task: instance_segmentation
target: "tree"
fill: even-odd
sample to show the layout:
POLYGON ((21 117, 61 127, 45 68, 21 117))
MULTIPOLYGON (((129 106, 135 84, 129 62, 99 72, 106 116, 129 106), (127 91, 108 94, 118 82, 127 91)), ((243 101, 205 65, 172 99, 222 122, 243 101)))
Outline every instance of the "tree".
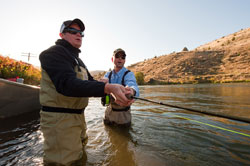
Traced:
POLYGON ((187 47, 184 47, 182 51, 188 51, 187 47))
POLYGON ((139 85, 143 85, 144 83, 144 74, 141 72, 136 72, 135 76, 136 78, 137 84, 139 85))

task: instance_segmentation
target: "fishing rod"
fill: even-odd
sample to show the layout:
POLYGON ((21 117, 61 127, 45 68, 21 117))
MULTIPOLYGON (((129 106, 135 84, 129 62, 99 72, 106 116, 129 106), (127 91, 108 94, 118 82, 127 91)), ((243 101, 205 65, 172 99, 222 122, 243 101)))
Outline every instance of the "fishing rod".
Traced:
POLYGON ((250 123, 250 119, 242 117, 238 117, 229 115, 222 114, 217 112, 218 113, 214 112, 210 112, 199 110, 194 109, 190 108, 181 107, 181 106, 172 105, 164 103, 151 100, 143 98, 132 96, 131 97, 131 98, 140 100, 156 104, 163 105, 169 107, 177 108, 189 111, 201 113, 203 114, 215 116, 229 119, 243 122, 248 123, 250 123))

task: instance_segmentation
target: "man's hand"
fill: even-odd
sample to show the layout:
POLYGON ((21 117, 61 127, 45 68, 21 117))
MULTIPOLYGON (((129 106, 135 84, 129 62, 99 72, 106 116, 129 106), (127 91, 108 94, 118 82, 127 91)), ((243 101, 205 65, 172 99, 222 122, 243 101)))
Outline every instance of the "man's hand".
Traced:
POLYGON ((131 97, 134 96, 135 92, 135 90, 127 86, 125 88, 126 90, 126 94, 125 94, 128 99, 130 99, 129 103, 127 104, 131 105, 135 100, 131 97))
POLYGON ((103 82, 105 83, 105 84, 109 82, 109 79, 104 77, 105 78, 103 78, 98 81, 103 82))
POLYGON ((127 92, 126 93, 127 98, 132 99, 132 96, 136 95, 135 94, 135 90, 134 89, 127 86, 125 88, 127 92))
POLYGON ((110 94, 112 95, 115 100, 116 103, 122 106, 129 106, 135 101, 131 99, 129 99, 125 96, 128 94, 131 94, 131 91, 127 88, 124 87, 124 86, 117 84, 111 84, 107 83, 106 85, 105 83, 105 93, 110 94))

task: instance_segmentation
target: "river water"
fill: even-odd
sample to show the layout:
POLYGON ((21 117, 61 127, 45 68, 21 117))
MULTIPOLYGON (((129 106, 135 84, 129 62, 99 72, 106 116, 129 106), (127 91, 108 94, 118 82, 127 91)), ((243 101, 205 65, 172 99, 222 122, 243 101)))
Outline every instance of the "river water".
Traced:
MULTIPOLYGON (((100 165, 109 166, 132 166, 136 165, 141 166, 194 166, 198 165, 209 166, 225 165, 230 166, 235 166, 250 165, 250 124, 241 122, 190 112, 184 110, 157 105, 138 100, 132 105, 132 127, 128 130, 112 127, 105 126, 102 121, 104 113, 104 108, 100 102, 100 98, 91 98, 85 113, 88 130, 89 139, 86 149, 88 159, 86 165, 96 166, 100 165)), ((250 118, 250 83, 235 83, 233 84, 207 84, 185 85, 145 86, 140 86, 141 97, 152 100, 179 106, 214 112, 218 112, 230 115, 250 118)), ((43 137, 40 128, 38 115, 36 113, 0 121, 0 166, 7 166, 18 165, 23 166, 31 166, 42 165, 43 145, 43 137)))

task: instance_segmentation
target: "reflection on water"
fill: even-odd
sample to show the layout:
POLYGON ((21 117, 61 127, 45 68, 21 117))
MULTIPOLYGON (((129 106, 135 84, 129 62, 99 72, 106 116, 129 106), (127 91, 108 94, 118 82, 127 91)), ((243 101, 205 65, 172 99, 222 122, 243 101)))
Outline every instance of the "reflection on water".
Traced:
POLYGON ((134 152, 132 148, 133 147, 134 147, 132 138, 129 132, 129 128, 125 128, 111 127, 107 126, 106 128, 105 126, 105 131, 107 132, 108 138, 110 142, 109 145, 110 143, 109 155, 110 155, 108 160, 107 163, 111 163, 114 165, 124 166, 131 165, 129 166, 133 166, 137 165, 135 163, 134 152))
POLYGON ((156 87, 151 86, 151 88, 143 87, 139 90, 144 91, 143 96, 149 99, 157 99, 161 101, 173 104, 179 104, 179 103, 183 106, 212 111, 218 112, 222 112, 230 115, 246 117, 250 118, 250 112, 249 105, 250 101, 248 97, 249 97, 250 91, 249 83, 243 83, 239 84, 207 84, 187 85, 183 85, 179 86, 173 85, 168 86, 168 88, 162 88, 162 86, 154 86, 156 87), (156 91, 158 93, 153 93, 156 91))
MULTIPOLYGON (((154 165, 161 166, 169 165, 174 166, 191 165, 229 165, 231 166, 250 165, 250 137, 234 133, 233 131, 250 135, 250 126, 249 124, 211 116, 190 112, 183 110, 156 105, 137 100, 132 107, 132 127, 128 130, 104 125, 102 121, 105 109, 101 105, 99 98, 91 98, 88 106, 85 112, 88 129, 89 140, 86 149, 88 157, 87 165, 97 165, 114 166, 118 165, 141 166, 150 166, 154 165), (210 125, 223 128, 228 130, 217 128, 210 125)), ((209 111, 220 112, 231 115, 237 116, 241 116, 250 118, 250 83, 242 83, 240 84, 209 84, 187 85, 153 86, 144 86, 140 87, 141 97, 170 104, 175 105, 209 111)), ((0 165, 42 165, 43 145, 43 137, 39 127, 39 118, 36 116, 29 116, 24 116, 9 120, 1 120, 0 125, 0 165)))
POLYGON ((40 130, 39 129, 39 117, 37 113, 33 113, 31 114, 27 114, 13 118, 9 119, 4 119, 6 120, 1 119, 0 124, 0 166, 10 165, 8 166, 15 165, 25 165, 34 166, 41 165, 42 159, 42 148, 43 138, 40 130))

